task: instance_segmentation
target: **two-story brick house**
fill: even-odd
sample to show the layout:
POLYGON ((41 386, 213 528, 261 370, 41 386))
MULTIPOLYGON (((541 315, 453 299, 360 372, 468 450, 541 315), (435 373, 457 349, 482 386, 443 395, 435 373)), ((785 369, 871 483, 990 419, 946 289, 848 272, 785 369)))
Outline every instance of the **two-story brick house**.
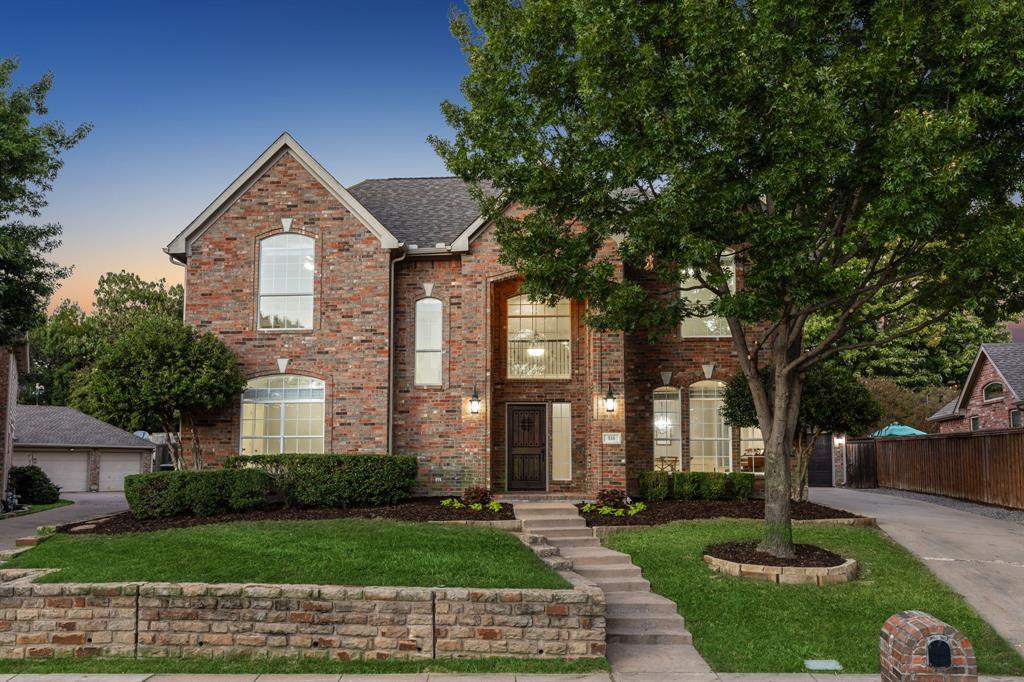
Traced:
POLYGON ((1024 427, 1024 343, 986 343, 981 346, 958 396, 930 417, 929 421, 935 422, 940 433, 1020 428, 1024 427))
POLYGON ((594 331, 581 322, 583 303, 565 300, 554 306, 535 304, 519 293, 519 275, 499 262, 496 239, 461 179, 446 177, 367 180, 346 189, 288 135, 284 133, 164 250, 186 269, 186 321, 214 333, 236 352, 251 382, 237 405, 198 421, 204 457, 211 464, 235 454, 310 452, 386 452, 414 454, 419 458, 421 492, 457 493, 470 484, 485 484, 494 489, 586 493, 605 487, 635 486, 638 473, 653 468, 757 471, 763 466, 758 430, 734 429, 723 423, 720 412, 724 382, 736 369, 735 356, 722 319, 687 319, 676 337, 652 344, 641 335, 594 331))

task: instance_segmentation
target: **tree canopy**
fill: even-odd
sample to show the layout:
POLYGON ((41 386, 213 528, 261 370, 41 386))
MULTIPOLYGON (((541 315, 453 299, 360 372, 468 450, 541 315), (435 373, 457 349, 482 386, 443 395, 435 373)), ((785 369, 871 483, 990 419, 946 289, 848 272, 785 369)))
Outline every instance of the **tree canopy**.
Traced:
POLYGON ((525 275, 524 291, 547 301, 562 295, 589 302, 588 323, 595 327, 673 333, 682 318, 715 314, 725 318, 766 439, 766 530, 762 550, 792 556, 789 510, 789 463, 804 378, 814 364, 839 354, 896 341, 963 312, 989 325, 1024 311, 1024 212, 1017 198, 1024 187, 1024 39, 1016 0, 782 2, 777 0, 739 2, 577 3, 558 0, 468 0, 469 12, 455 15, 452 26, 471 67, 461 87, 466 104, 444 103, 443 111, 455 137, 431 140, 451 171, 472 183, 486 215, 495 219, 503 261, 525 275), (815 316, 828 321, 812 344, 807 337, 807 321, 815 316), (710 293, 710 303, 695 303, 685 295, 696 288, 710 293), (502 214, 508 203, 531 208, 524 216, 502 214), (731 289, 732 269, 740 270, 739 289, 731 289), (760 380, 763 368, 773 368, 768 386, 760 380))
POLYGON ((62 154, 80 141, 90 130, 90 125, 82 125, 68 133, 59 121, 37 122, 39 117, 47 116, 46 98, 52 86, 53 79, 50 73, 26 88, 12 86, 17 62, 11 59, 0 59, 0 347, 21 341, 28 330, 40 322, 50 297, 60 281, 70 273, 70 269, 51 262, 48 257, 60 244, 61 226, 55 223, 35 225, 24 222, 25 218, 37 218, 46 204, 46 195, 63 164, 62 154))

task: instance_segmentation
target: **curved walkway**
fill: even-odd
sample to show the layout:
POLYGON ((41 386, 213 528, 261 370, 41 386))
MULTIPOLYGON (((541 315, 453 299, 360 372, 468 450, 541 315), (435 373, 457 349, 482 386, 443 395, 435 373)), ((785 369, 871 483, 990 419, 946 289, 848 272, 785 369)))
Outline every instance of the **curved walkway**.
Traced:
POLYGON ((877 518, 879 528, 921 560, 942 580, 959 593, 1008 641, 1024 656, 1024 526, 1012 521, 996 519, 911 498, 864 490, 833 488, 811 488, 810 501, 877 518))
POLYGON ((122 492, 106 492, 102 493, 64 493, 61 498, 73 500, 75 504, 27 515, 0 519, 0 550, 14 548, 16 540, 21 537, 34 536, 38 526, 60 525, 89 519, 126 510, 128 505, 122 492))

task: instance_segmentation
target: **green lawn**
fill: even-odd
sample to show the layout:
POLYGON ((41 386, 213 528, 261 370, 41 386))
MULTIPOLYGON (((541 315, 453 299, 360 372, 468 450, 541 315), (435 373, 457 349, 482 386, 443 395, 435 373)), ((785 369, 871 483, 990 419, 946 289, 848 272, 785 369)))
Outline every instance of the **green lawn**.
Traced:
POLYGON ((130 581, 295 583, 304 584, 542 588, 568 588, 568 584, 509 533, 480 527, 351 519, 229 523, 115 536, 59 534, 7 563, 6 568, 58 568, 62 570, 41 578, 39 582, 105 582, 130 581))
POLYGON ((703 547, 716 542, 759 537, 759 521, 714 521, 676 523, 613 535, 604 540, 608 546, 631 554, 656 592, 676 601, 698 649, 715 671, 724 672, 804 672, 804 659, 837 659, 849 673, 877 673, 879 629, 889 616, 902 610, 921 609, 961 629, 974 644, 980 673, 994 675, 1024 675, 1024 661, 959 595, 950 590, 908 552, 872 528, 832 525, 800 526, 794 530, 797 542, 814 543, 860 562, 860 578, 852 583, 822 587, 765 584, 712 572, 702 561, 703 547))
POLYGON ((526 673, 549 674, 586 673, 607 669, 606 659, 602 658, 569 661, 557 659, 518 659, 497 657, 484 659, 443 659, 419 661, 388 660, 384 661, 336 661, 314 658, 193 658, 148 658, 140 659, 120 658, 25 660, 0 659, 0 673, 21 673, 34 674, 57 673, 137 673, 250 674, 384 674, 434 672, 469 673, 526 673))
POLYGON ((24 511, 16 513, 15 516, 23 516, 49 510, 74 504, 73 500, 60 499, 54 503, 45 504, 27 505, 27 509, 24 511))

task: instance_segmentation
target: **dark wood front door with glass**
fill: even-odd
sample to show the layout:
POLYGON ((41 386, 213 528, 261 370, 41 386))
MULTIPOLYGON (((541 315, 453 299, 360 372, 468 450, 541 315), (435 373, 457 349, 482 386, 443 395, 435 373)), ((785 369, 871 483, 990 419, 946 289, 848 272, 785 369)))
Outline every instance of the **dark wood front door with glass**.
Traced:
POLYGON ((546 490, 546 466, 547 444, 546 405, 509 405, 507 427, 508 451, 508 490, 546 490))

